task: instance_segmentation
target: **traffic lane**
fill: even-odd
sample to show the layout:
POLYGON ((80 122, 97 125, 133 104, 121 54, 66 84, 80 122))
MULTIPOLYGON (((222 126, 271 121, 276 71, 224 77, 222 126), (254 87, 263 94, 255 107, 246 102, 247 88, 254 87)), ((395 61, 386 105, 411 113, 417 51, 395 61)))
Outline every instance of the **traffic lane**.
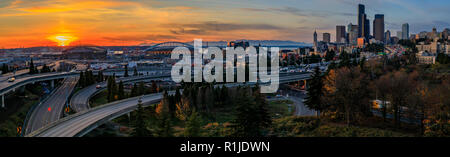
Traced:
POLYGON ((76 78, 69 78, 64 80, 64 82, 61 86, 56 89, 56 91, 37 107, 35 111, 33 112, 28 124, 29 127, 27 128, 26 133, 29 133, 53 122, 59 119, 62 114, 65 103, 67 98, 73 90, 74 86, 75 86, 78 79, 76 78))
MULTIPOLYGON (((93 111, 86 112, 79 115, 74 115, 74 117, 43 132, 36 136, 43 137, 73 137, 78 133, 82 131, 91 125, 113 114, 125 109, 132 107, 134 110, 138 103, 139 98, 132 98, 127 100, 119 102, 111 103, 107 105, 92 109, 93 111)), ((157 94, 147 97, 143 97, 142 103, 146 104, 150 102, 158 101, 162 98, 162 94, 157 94)))

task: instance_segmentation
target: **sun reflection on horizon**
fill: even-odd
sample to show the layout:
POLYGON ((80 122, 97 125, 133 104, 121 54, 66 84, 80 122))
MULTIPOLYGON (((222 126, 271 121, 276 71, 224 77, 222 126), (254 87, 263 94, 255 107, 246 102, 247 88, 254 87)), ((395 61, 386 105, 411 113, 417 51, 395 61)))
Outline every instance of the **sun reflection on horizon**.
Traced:
POLYGON ((78 38, 70 34, 57 34, 52 36, 51 36, 46 39, 48 39, 57 43, 59 47, 60 46, 69 46, 71 42, 72 42, 78 39, 78 38))

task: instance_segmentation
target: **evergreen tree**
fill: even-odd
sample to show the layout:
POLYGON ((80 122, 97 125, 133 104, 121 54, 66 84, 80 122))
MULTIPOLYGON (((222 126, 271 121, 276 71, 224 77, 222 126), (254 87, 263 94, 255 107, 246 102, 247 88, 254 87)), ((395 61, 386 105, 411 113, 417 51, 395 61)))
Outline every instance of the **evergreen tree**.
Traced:
POLYGON ((214 92, 213 91, 213 86, 207 86, 204 91, 205 98, 204 96, 203 100, 204 98, 204 102, 206 109, 206 111, 209 112, 212 107, 213 109, 216 99, 215 101, 215 97, 216 97, 214 92))
POLYGON ((134 68, 133 76, 138 76, 139 75, 138 72, 136 65, 134 68))
POLYGON ((84 72, 81 71, 80 73, 79 86, 83 88, 85 87, 85 77, 84 72))
POLYGON ((2 67, 2 74, 5 74, 9 72, 9 68, 7 64, 4 63, 2 67))
POLYGON ((201 116, 194 110, 191 114, 186 122, 186 126, 184 132, 185 137, 197 137, 201 136, 202 127, 201 129, 202 120, 201 116))
POLYGON ((112 99, 111 94, 112 96, 111 92, 112 94, 112 77, 110 77, 112 76, 108 77, 107 82, 107 99, 109 103, 112 99))
POLYGON ((45 63, 42 68, 41 73, 46 73, 51 72, 50 67, 48 67, 45 63))
MULTIPOLYGON (((323 85, 321 73, 319 67, 316 67, 314 71, 314 73, 312 79, 310 80, 309 87, 307 90, 308 91, 308 95, 305 100, 305 104, 308 108, 313 109, 317 111, 322 111, 324 108, 321 101, 321 97, 323 96, 323 85)), ((318 115, 316 116, 319 116, 319 112, 318 115)))
POLYGON ((222 107, 230 101, 230 99, 228 99, 229 95, 228 94, 228 88, 224 85, 223 84, 220 92, 221 99, 220 97, 220 100, 221 104, 219 105, 222 107))
POLYGON ((37 73, 36 70, 35 65, 34 67, 33 59, 31 59, 29 66, 29 73, 32 74, 36 74, 37 73))
POLYGON ((137 90, 138 90, 137 84, 135 82, 134 84, 131 91, 131 97, 135 97, 139 95, 137 90))
POLYGON ((350 62, 350 57, 348 53, 345 51, 343 51, 339 56, 340 61, 338 67, 348 67, 352 64, 350 62))
POLYGON ((271 126, 272 122, 272 120, 268 110, 268 104, 265 98, 265 94, 261 94, 259 87, 256 88, 258 88, 254 93, 254 95, 256 103, 255 113, 254 115, 257 121, 255 122, 259 123, 258 126, 259 126, 261 131, 266 128, 268 128, 271 126))
POLYGON ((95 79, 93 75, 93 72, 90 70, 86 70, 85 74, 86 76, 86 86, 88 86, 94 84, 95 84, 95 79))
POLYGON ((232 132, 231 136, 236 137, 257 137, 262 135, 261 125, 260 127, 261 122, 258 116, 254 116, 254 111, 256 110, 256 106, 257 106, 249 88, 243 88, 238 91, 243 94, 238 95, 236 101, 236 105, 234 118, 231 123, 232 132))
POLYGON ((118 89, 118 99, 120 100, 125 99, 125 95, 123 82, 121 81, 120 81, 118 89))
POLYGON ((156 82, 154 81, 153 80, 151 86, 151 90, 152 92, 150 93, 157 93, 158 92, 158 88, 156 82))
POLYGON ((336 55, 335 51, 333 50, 329 51, 328 50, 325 57, 325 61, 328 62, 333 60, 336 55))
POLYGON ((115 76, 111 76, 113 77, 109 77, 108 82, 107 89, 108 87, 108 102, 111 102, 118 99, 118 87, 115 80, 115 76))
POLYGON ((142 105, 142 101, 143 100, 139 99, 136 116, 135 128, 132 133, 133 136, 136 137, 146 137, 151 136, 151 134, 149 130, 147 128, 144 119, 144 111, 142 105))
POLYGON ((157 136, 162 137, 172 137, 174 132, 172 127, 172 123, 170 117, 171 116, 163 116, 158 118, 158 125, 155 132, 157 136))
POLYGON ((97 77, 97 82, 103 82, 104 78, 103 72, 101 71, 99 71, 97 77))
POLYGON ((447 55, 443 53, 439 53, 436 58, 436 61, 441 64, 449 64, 450 62, 450 56, 447 55))
POLYGON ((37 67, 36 65, 34 68, 35 73, 38 74, 39 72, 38 68, 37 67))
POLYGON ((162 101, 158 105, 155 112, 157 113, 158 125, 156 130, 156 134, 160 137, 169 137, 173 136, 173 130, 171 122, 171 116, 169 108, 169 99, 167 91, 164 92, 162 101))
POLYGON ((113 78, 112 85, 112 94, 113 98, 112 96, 113 101, 118 100, 118 96, 119 94, 118 90, 118 86, 115 80, 115 78, 113 78))
POLYGON ((145 86, 144 82, 140 82, 139 84, 138 91, 138 95, 145 95, 145 90, 146 92, 145 87, 145 86))
POLYGON ((366 57, 363 57, 360 62, 359 64, 361 71, 366 72, 365 65, 366 61, 366 57))
POLYGON ((207 111, 206 108, 205 102, 205 98, 204 91, 205 91, 203 87, 199 87, 201 88, 198 88, 196 96, 196 103, 194 104, 197 104, 197 109, 200 109, 202 111, 207 111))
POLYGON ((125 72, 124 77, 129 77, 128 70, 128 65, 125 65, 125 69, 124 67, 125 72))

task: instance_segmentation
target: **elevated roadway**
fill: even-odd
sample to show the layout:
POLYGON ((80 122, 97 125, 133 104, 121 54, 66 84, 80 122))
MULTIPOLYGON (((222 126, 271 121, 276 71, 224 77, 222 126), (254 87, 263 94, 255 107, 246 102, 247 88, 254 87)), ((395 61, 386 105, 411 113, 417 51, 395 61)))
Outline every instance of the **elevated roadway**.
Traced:
MULTIPOLYGON (((56 122, 38 130, 27 135, 27 137, 75 137, 73 136, 79 137, 84 135, 95 128, 105 123, 110 120, 133 111, 137 108, 138 100, 141 99, 143 104, 146 105, 157 103, 162 99, 162 93, 153 94, 140 97, 136 97, 114 102, 101 106, 89 109, 64 118, 56 122)), ((286 83, 299 80, 309 79, 311 75, 309 72, 304 74, 298 74, 290 76, 289 75, 280 77, 280 83, 286 83)), ((240 83, 234 83, 230 84, 227 84, 227 86, 234 86, 243 85, 240 83)))
POLYGON ((60 119, 63 114, 64 107, 69 97, 73 91, 78 81, 79 77, 71 77, 64 79, 63 83, 43 101, 32 111, 31 115, 25 125, 25 134, 27 134, 45 126, 56 121, 60 119))

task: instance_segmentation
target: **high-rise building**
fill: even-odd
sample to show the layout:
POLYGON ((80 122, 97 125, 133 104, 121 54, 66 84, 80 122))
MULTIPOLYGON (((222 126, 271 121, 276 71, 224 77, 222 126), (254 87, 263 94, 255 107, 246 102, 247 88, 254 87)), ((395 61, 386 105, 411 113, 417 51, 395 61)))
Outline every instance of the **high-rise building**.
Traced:
POLYGON ((346 34, 345 27, 346 26, 336 26, 336 43, 345 43, 346 34))
POLYGON ((358 7, 358 38, 363 36, 363 28, 364 28, 363 26, 365 22, 365 6, 363 4, 359 4, 358 7))
POLYGON ((328 43, 332 42, 331 41, 330 38, 331 40, 331 34, 329 33, 323 33, 323 42, 328 43))
POLYGON ((444 39, 448 39, 450 31, 450 29, 446 28, 445 28, 442 33, 442 38, 444 39))
POLYGON ((349 44, 354 45, 358 44, 357 43, 358 33, 358 29, 359 29, 358 25, 354 25, 351 23, 347 26, 348 36, 348 40, 349 44))
POLYGON ((388 29, 385 33, 385 43, 387 44, 391 44, 391 33, 388 29))
POLYGON ((438 34, 436 27, 433 27, 431 34, 431 39, 434 39, 438 37, 437 33, 438 34))
POLYGON ((370 37, 370 22, 367 18, 367 15, 365 13, 365 6, 363 4, 359 4, 358 7, 358 37, 363 37, 367 40, 364 41, 368 41, 368 40, 370 37))
POLYGON ((316 48, 318 45, 317 34, 316 29, 313 35, 314 48, 316 48))
POLYGON ((403 35, 402 36, 402 31, 397 31, 397 38, 402 39, 403 35))
POLYGON ((384 32, 385 34, 384 29, 385 29, 384 24, 384 15, 382 14, 376 14, 375 17, 373 24, 373 35, 375 39, 379 41, 383 41, 383 42, 385 41, 384 32))
POLYGON ((409 25, 410 24, 406 23, 402 25, 402 34, 401 39, 405 39, 403 40, 409 39, 409 25))
POLYGON ((364 38, 367 40, 365 41, 369 41, 370 37, 370 22, 368 18, 367 20, 367 16, 365 13, 364 16, 365 14, 364 18, 365 16, 364 31, 364 38))
POLYGON ((365 38, 362 37, 357 39, 357 43, 358 47, 362 48, 365 44, 366 43, 365 38))

